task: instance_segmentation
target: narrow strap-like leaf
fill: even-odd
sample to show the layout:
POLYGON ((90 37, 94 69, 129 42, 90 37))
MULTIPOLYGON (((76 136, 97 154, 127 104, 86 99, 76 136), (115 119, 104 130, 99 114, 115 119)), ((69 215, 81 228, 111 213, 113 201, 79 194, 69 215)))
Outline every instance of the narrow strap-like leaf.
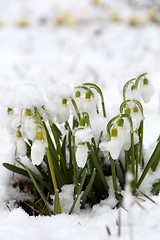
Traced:
POLYGON ((76 195, 75 199, 69 212, 69 214, 72 214, 73 211, 79 196, 81 192, 86 178, 87 174, 87 170, 85 170, 85 171, 82 178, 81 182, 76 195))
POLYGON ((49 215, 52 215, 53 213, 50 207, 50 205, 48 201, 43 192, 42 192, 40 187, 33 176, 32 173, 29 168, 25 165, 24 166, 30 177, 34 185, 41 197, 45 204, 45 205, 47 208, 49 212, 49 215))
POLYGON ((85 191, 84 192, 81 198, 81 207, 84 208, 87 198, 93 184, 96 174, 96 170, 94 167, 92 174, 92 175, 88 184, 85 191))

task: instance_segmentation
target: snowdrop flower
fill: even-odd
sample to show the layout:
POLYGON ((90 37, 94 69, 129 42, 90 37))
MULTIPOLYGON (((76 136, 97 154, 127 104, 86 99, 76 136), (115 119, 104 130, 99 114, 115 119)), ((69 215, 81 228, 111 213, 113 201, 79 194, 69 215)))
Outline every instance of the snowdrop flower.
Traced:
POLYGON ((16 129, 19 124, 19 117, 17 116, 18 114, 16 115, 13 109, 9 108, 8 109, 7 124, 7 129, 10 134, 12 134, 12 135, 16 133, 16 129))
POLYGON ((85 97, 85 99, 83 105, 83 111, 89 113, 87 114, 92 114, 96 109, 95 103, 94 102, 92 97, 91 99, 91 94, 89 90, 87 90, 85 97))
POLYGON ((140 101, 141 95, 139 89, 134 85, 132 85, 130 89, 131 90, 128 90, 126 95, 127 97, 127 99, 140 101))
POLYGON ((86 143, 82 142, 84 143, 79 143, 77 147, 76 154, 76 160, 78 167, 83 168, 84 168, 87 161, 88 155, 88 149, 86 143))
POLYGON ((38 128, 37 124, 35 123, 36 119, 36 118, 31 115, 31 111, 28 109, 26 109, 26 113, 24 114, 26 114, 24 122, 24 131, 28 139, 32 140, 33 141, 36 137, 37 132, 38 128))
POLYGON ((112 131, 112 133, 111 140, 106 143, 104 143, 104 142, 100 144, 100 149, 103 151, 107 150, 108 151, 109 151, 112 158, 114 159, 118 159, 119 155, 123 145, 123 141, 122 143, 120 136, 119 138, 118 133, 117 127, 116 129, 115 126, 113 126, 112 131))
POLYGON ((151 84, 151 82, 150 84, 147 78, 144 78, 143 81, 143 85, 140 86, 140 90, 142 98, 145 103, 148 103, 150 100, 153 94, 153 88, 151 84))
POLYGON ((85 121, 84 117, 80 119, 79 123, 79 127, 77 131, 75 133, 75 143, 77 147, 76 154, 76 160, 78 167, 83 168, 84 168, 85 165, 87 161, 88 153, 88 149, 86 143, 91 141, 91 139, 93 136, 93 135, 92 131, 90 127, 85 127, 85 121))
POLYGON ((70 115, 70 111, 69 107, 67 103, 67 99, 62 99, 62 103, 59 107, 58 112, 56 116, 56 121, 60 124, 64 122, 68 121, 70 115))
POLYGON ((139 129, 141 121, 143 120, 143 117, 140 111, 139 111, 137 106, 135 105, 133 109, 133 113, 132 111, 131 115, 133 123, 133 131, 136 131, 134 130, 139 129))
POLYGON ((17 153, 20 154, 18 155, 22 157, 26 156, 27 151, 27 147, 25 142, 23 138, 22 137, 21 132, 18 130, 16 137, 17 135, 17 153))
POLYGON ((76 91, 75 95, 75 99, 77 106, 80 111, 83 111, 83 99, 81 98, 81 94, 79 90, 77 91, 76 91))
POLYGON ((118 119, 117 123, 117 127, 119 138, 120 138, 122 143, 123 143, 123 148, 126 152, 127 151, 130 149, 131 144, 131 140, 130 127, 128 122, 124 121, 125 120, 121 118, 119 119, 118 119))
POLYGON ((33 144, 31 148, 31 158, 33 165, 37 165, 37 166, 41 164, 43 160, 45 152, 45 144, 42 139, 43 137, 42 138, 42 133, 40 130, 38 133, 37 131, 36 139, 33 144))

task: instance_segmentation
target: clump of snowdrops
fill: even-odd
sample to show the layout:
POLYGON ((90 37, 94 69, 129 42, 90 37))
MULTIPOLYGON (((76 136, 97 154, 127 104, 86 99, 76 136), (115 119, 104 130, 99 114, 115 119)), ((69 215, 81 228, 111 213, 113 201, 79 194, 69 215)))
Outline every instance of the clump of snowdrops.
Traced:
MULTIPOLYGON (((111 119, 108 119, 103 95, 101 90, 95 83, 85 83, 75 88, 75 96, 68 98, 63 98, 53 122, 49 112, 43 105, 41 108, 34 107, 30 109, 26 108, 21 113, 19 126, 17 128, 16 139, 15 164, 3 163, 4 166, 15 173, 21 175, 30 181, 34 187, 37 196, 39 197, 37 201, 28 200, 28 204, 36 213, 48 215, 63 213, 60 196, 66 186, 73 186, 73 191, 69 191, 70 197, 73 201, 68 204, 70 204, 69 214, 73 213, 77 203, 81 209, 89 205, 90 207, 104 199, 109 198, 111 193, 117 207, 122 200, 121 192, 125 187, 127 173, 131 173, 133 177, 131 184, 131 188, 132 194, 137 195, 137 191, 149 171, 156 171, 160 158, 160 142, 158 138, 156 147, 148 162, 144 161, 143 150, 143 124, 144 120, 143 109, 141 101, 148 102, 152 95, 153 91, 152 86, 145 73, 138 77, 130 80, 124 85, 123 92, 123 101, 120 106, 118 114, 111 119)), ((14 109, 8 108, 8 126, 11 128, 14 117, 14 109)), ((160 180, 153 184, 151 192, 155 194, 160 190, 160 180)))

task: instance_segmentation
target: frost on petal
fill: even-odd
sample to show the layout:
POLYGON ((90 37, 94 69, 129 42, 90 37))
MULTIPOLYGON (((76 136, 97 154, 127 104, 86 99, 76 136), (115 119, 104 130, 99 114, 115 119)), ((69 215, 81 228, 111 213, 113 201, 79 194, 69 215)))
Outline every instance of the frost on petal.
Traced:
POLYGON ((126 126, 125 123, 123 127, 117 126, 119 137, 120 140, 122 145, 123 145, 123 149, 127 151, 130 149, 131 144, 131 140, 130 129, 124 126, 126 126))
POLYGON ((27 116, 25 117, 24 126, 24 131, 28 139, 32 140, 33 141, 36 137, 37 131, 38 129, 37 124, 35 124, 36 119, 32 116, 27 116))
POLYGON ((88 153, 88 149, 86 145, 87 144, 79 144, 76 151, 76 160, 78 167, 83 168, 84 168, 85 165, 87 161, 88 153))
POLYGON ((39 140, 36 139, 31 148, 31 158, 33 165, 40 165, 42 163, 45 152, 45 145, 43 141, 39 140))
POLYGON ((17 153, 22 157, 26 156, 27 151, 27 147, 25 142, 22 137, 18 137, 17 140, 17 153))
POLYGON ((146 85, 142 85, 140 89, 143 101, 146 103, 148 103, 150 100, 153 94, 153 88, 151 84, 152 83, 150 83, 146 85))
POLYGON ((75 144, 77 145, 82 142, 90 142, 93 136, 92 129, 88 127, 87 127, 83 129, 78 129, 75 133, 75 144))
POLYGON ((68 104, 61 104, 58 109, 58 111, 56 115, 56 121, 60 124, 67 121, 69 118, 70 114, 70 110, 68 104))

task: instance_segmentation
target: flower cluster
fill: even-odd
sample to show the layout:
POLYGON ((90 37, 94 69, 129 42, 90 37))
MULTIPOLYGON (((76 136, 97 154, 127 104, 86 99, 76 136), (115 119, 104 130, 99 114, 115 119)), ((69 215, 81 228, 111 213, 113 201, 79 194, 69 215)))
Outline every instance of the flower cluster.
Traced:
MULTIPOLYGON (((19 174, 29 177, 34 185, 41 199, 38 203, 33 202, 33 206, 38 212, 42 207, 49 215, 61 213, 61 201, 59 192, 63 191, 65 185, 70 184, 74 184, 74 200, 69 212, 70 215, 74 210, 75 205, 80 197, 80 208, 84 208, 86 203, 91 206, 103 199, 108 197, 110 193, 110 188, 114 188, 115 202, 121 200, 118 193, 120 189, 125 189, 126 174, 131 173, 133 177, 131 184, 131 191, 135 194, 135 189, 140 186, 149 169, 155 170, 159 162, 159 155, 160 141, 158 143, 155 152, 144 169, 143 152, 143 123, 144 119, 142 103, 140 102, 142 98, 146 103, 150 100, 153 90, 150 81, 146 78, 146 74, 142 74, 140 77, 129 80, 124 86, 123 91, 123 101, 120 107, 119 113, 111 119, 107 117, 103 94, 100 88, 95 83, 85 83, 75 88, 76 89, 75 96, 62 98, 61 101, 53 115, 44 105, 42 107, 23 110, 20 115, 20 122, 17 122, 16 113, 13 109, 8 108, 8 120, 7 124, 12 135, 16 126, 17 131, 16 138, 16 153, 15 160, 18 166, 4 163, 5 167, 19 174), (26 157, 32 162, 33 168, 28 165, 23 164, 23 157, 26 157), (138 180, 140 167, 144 170, 140 178, 138 180), (110 182, 106 179, 112 179, 112 186, 110 186, 110 182), (34 172, 36 166, 38 174, 34 172)), ((155 192, 159 186, 155 185, 152 190, 155 192)))

